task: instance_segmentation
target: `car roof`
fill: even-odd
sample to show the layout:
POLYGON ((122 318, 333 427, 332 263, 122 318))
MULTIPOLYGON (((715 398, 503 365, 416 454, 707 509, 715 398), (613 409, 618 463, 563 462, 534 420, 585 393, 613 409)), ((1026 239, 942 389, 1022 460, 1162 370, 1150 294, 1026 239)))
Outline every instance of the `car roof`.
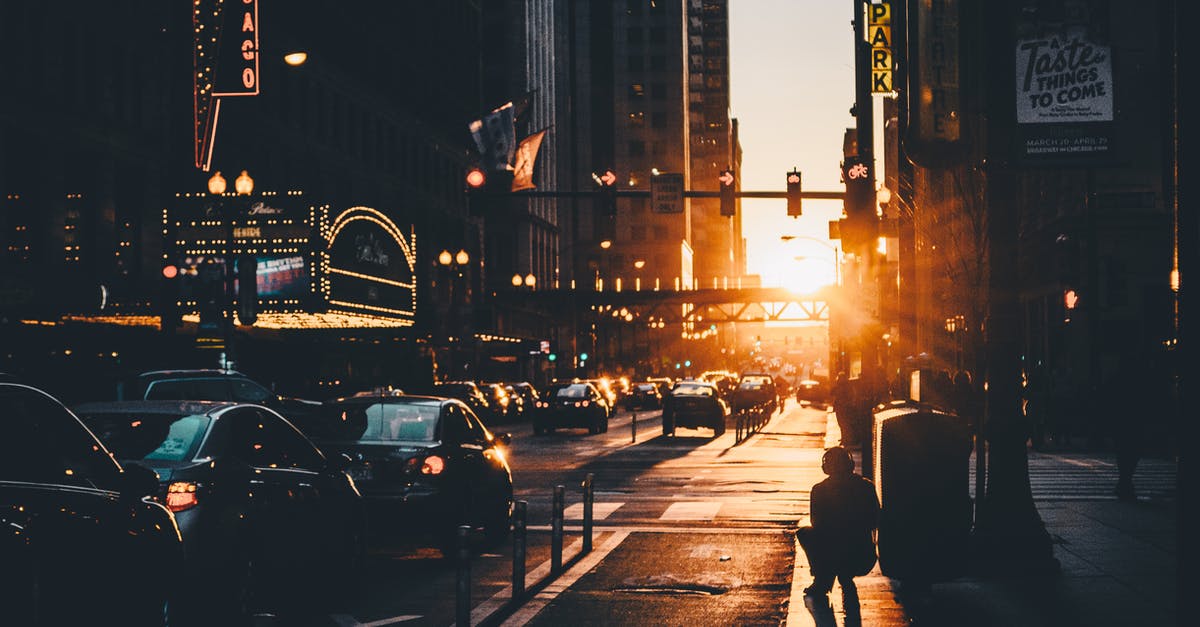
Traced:
POLYGON ((139 378, 186 377, 230 377, 249 378, 244 374, 234 370, 212 369, 171 369, 169 370, 160 370, 143 372, 138 375, 139 378))
POLYGON ((434 396, 404 394, 392 396, 357 396, 337 398, 329 404, 427 404, 460 403, 457 399, 434 396))
POLYGON ((212 415, 228 408, 243 406, 262 407, 258 405, 239 402, 227 401, 154 400, 129 400, 127 401, 110 401, 81 403, 71 408, 76 414, 115 413, 121 413, 133 411, 148 413, 173 413, 197 415, 212 415))

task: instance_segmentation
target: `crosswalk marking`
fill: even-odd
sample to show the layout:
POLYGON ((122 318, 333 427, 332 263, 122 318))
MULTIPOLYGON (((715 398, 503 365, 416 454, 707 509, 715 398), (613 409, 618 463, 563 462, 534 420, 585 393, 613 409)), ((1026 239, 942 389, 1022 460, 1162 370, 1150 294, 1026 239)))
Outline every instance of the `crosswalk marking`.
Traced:
MULTIPOLYGON (((624 504, 623 502, 593 502, 593 520, 603 520, 605 519, 624 504)), ((564 509, 564 519, 569 520, 583 520, 583 503, 576 503, 564 509)))
POLYGON ((722 502, 678 502, 670 505, 659 519, 664 520, 711 520, 715 518, 722 506, 722 502))

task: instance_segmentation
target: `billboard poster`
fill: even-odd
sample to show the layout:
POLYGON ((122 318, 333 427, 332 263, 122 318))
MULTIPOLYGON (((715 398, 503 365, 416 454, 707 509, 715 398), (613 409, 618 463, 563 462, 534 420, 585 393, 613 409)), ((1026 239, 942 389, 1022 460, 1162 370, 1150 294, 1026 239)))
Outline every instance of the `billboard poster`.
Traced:
POLYGON ((308 270, 303 256, 295 255, 293 256, 258 256, 256 270, 257 293, 260 299, 304 299, 309 293, 309 281, 308 270))
POLYGON ((1050 0, 1031 3, 1017 11, 1014 47, 1016 122, 1020 144, 1017 148, 1019 155, 1029 161, 1046 160, 1059 162, 1105 156, 1110 151, 1114 106, 1113 64, 1108 1, 1104 0, 1050 0))

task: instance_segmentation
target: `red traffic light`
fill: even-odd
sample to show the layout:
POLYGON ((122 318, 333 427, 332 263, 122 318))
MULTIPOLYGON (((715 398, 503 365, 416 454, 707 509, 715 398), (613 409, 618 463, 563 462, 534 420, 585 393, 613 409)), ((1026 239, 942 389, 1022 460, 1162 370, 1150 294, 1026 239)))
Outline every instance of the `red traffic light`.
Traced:
POLYGON ((172 279, 176 277, 179 273, 178 268, 174 265, 167 265, 162 269, 162 273, 164 277, 168 279, 172 279))
POLYGON ((486 182, 486 176, 480 168, 473 168, 466 174, 466 182, 469 188, 476 189, 481 188, 486 182))

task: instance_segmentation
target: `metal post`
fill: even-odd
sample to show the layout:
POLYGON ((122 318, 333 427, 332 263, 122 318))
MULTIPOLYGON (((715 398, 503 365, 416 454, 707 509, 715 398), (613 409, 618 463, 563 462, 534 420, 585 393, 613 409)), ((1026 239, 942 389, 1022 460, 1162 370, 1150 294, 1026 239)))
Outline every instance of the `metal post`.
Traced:
POLYGON ((591 552, 593 544, 593 514, 594 494, 593 485, 594 475, 588 472, 583 482, 583 547, 582 551, 586 554, 591 552))
POLYGON ((637 413, 635 409, 632 413, 631 426, 631 442, 636 444, 637 430, 637 413))
POLYGON ((469 542, 468 538, 471 526, 463 525, 458 527, 457 534, 457 566, 456 589, 456 624, 464 627, 470 625, 471 603, 471 595, 469 542))
POLYGON ((552 568, 552 573, 556 575, 562 571, 563 535, 564 486, 558 485, 554 487, 552 513, 552 554, 551 558, 552 568))
POLYGON ((514 503, 513 548, 512 598, 514 602, 523 597, 525 593, 526 561, 526 548, 527 544, 526 529, 527 501, 519 500, 514 503))

